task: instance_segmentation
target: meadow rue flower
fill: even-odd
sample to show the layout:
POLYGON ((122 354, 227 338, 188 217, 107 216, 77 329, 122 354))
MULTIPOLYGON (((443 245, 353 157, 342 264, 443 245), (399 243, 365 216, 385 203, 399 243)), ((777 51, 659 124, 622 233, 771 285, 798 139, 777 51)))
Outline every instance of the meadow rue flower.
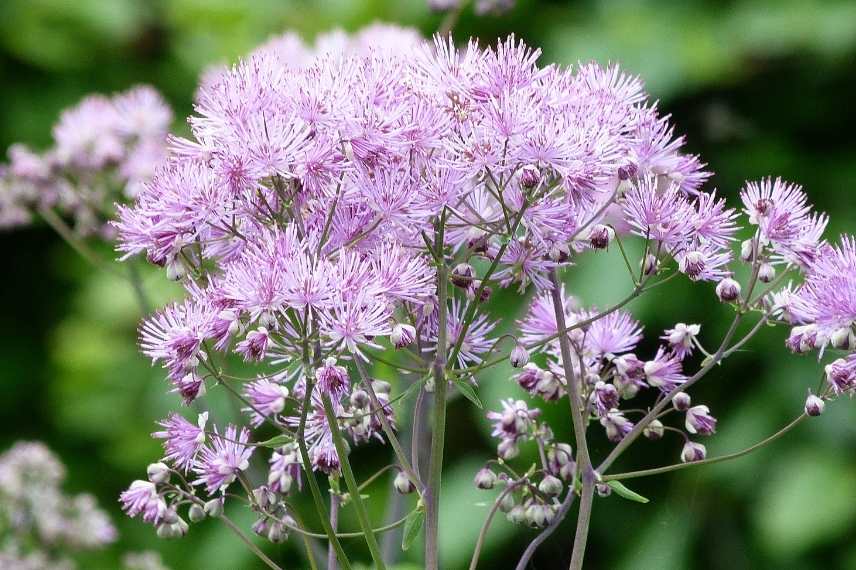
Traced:
POLYGON ((709 412, 709 408, 704 405, 697 405, 687 409, 685 423, 686 429, 690 434, 712 435, 715 431, 717 420, 709 412))
POLYGON ((221 436, 215 427, 215 433, 211 435, 210 442, 202 447, 193 465, 193 471, 200 477, 193 482, 197 485, 204 485, 209 494, 225 491, 225 488, 234 482, 239 472, 246 470, 249 466, 249 459, 253 452, 253 448, 248 446, 250 434, 249 429, 243 428, 239 431, 235 425, 229 425, 221 436))
POLYGON ((208 412, 199 413, 197 424, 192 424, 179 414, 173 413, 166 419, 157 423, 165 429, 152 433, 153 437, 164 440, 165 461, 172 463, 176 468, 186 471, 191 467, 200 448, 206 441, 205 429, 208 418, 208 412))

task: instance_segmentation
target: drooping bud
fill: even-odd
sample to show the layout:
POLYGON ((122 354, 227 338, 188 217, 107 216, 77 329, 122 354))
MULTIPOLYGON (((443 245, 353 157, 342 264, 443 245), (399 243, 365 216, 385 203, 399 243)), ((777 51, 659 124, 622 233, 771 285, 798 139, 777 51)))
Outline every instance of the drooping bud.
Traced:
POLYGON ((591 229, 589 235, 589 241, 591 246, 596 249, 606 249, 611 241, 615 236, 615 232, 611 227, 601 224, 596 224, 591 229))
POLYGON ((513 492, 509 492, 504 494, 500 502, 499 507, 500 510, 505 513, 509 513, 516 505, 516 501, 513 492))
POLYGON ((397 492, 403 495, 409 494, 415 491, 416 487, 404 471, 399 471, 396 475, 394 482, 394 487, 397 492))
POLYGON ((742 242, 741 245, 741 252, 740 256, 743 261, 747 262, 751 261, 754 257, 754 240, 750 239, 742 242))
POLYGON ((407 324, 399 323, 394 326, 390 336, 390 340, 396 349, 401 349, 413 343, 416 337, 416 328, 407 324))
POLYGON ((350 382, 347 371, 344 367, 337 365, 336 358, 330 357, 324 360, 324 365, 316 369, 315 374, 318 389, 323 393, 330 395, 335 401, 349 390, 350 382))
POLYGON ((550 496, 555 496, 560 494, 564 486, 562 482, 557 477, 550 475, 545 475, 541 482, 539 483, 538 488, 543 494, 550 496))
POLYGON ((716 293, 720 301, 728 303, 736 301, 739 299, 741 292, 741 285, 735 280, 731 278, 724 278, 716 285, 716 293))
POLYGON ((148 479, 153 483, 158 484, 166 483, 170 478, 170 471, 168 466, 161 462, 149 464, 147 470, 148 479))
POLYGON ((510 439, 505 439, 500 442, 497 450, 498 456, 504 460, 509 460, 513 459, 519 455, 519 449, 514 441, 510 439))
POLYGON ((570 250, 567 244, 560 242, 554 242, 549 249, 549 256, 551 260, 560 263, 566 262, 570 257, 570 250))
POLYGON ((205 518, 205 512, 202 506, 195 503, 193 503, 190 507, 188 511, 188 516, 191 522, 199 522, 205 518))
POLYGON ((208 516, 213 517, 219 517, 223 512, 223 498, 208 500, 204 505, 204 511, 208 516))
POLYGON ((645 275, 654 275, 657 271, 659 267, 659 263, 656 256, 650 253, 645 256, 642 262, 642 270, 645 275))
POLYGON ((174 258, 166 264, 166 270, 167 278, 172 281, 178 281, 182 279, 186 274, 186 270, 183 264, 178 257, 174 258))
POLYGON ((854 335, 852 331, 849 327, 842 327, 833 332, 830 338, 830 342, 833 347, 838 349, 849 350, 853 345, 854 335))
POLYGON ((672 404, 675 410, 683 412, 687 411, 691 405, 691 399, 689 395, 685 392, 680 392, 672 399, 672 404))
POLYGON ((368 393, 361 389, 357 389, 352 392, 350 398, 350 402, 353 407, 359 409, 363 409, 368 407, 370 402, 370 398, 368 393))
POLYGON ((484 467, 477 472, 474 479, 475 486, 480 489, 487 490, 494 488, 497 480, 496 474, 488 468, 484 467))
POLYGON ((517 504, 511 508, 511 510, 507 513, 507 517, 508 521, 514 524, 519 524, 523 523, 526 519, 526 509, 521 505, 517 504))
POLYGON ((766 283, 772 282, 776 275, 776 271, 774 266, 769 263, 763 263, 760 267, 758 273, 758 278, 761 282, 766 283))
POLYGON ((706 456, 706 448, 704 445, 694 442, 688 440, 683 447, 681 457, 682 462, 686 463, 704 460, 706 456))
POLYGON ((612 492, 612 488, 608 484, 604 483, 595 483, 595 489, 599 497, 606 497, 610 496, 612 492))
POLYGON ((533 502, 526 508, 525 517, 527 524, 535 528, 542 528, 548 525, 553 520, 555 513, 551 506, 537 502, 533 502))
POLYGON ((468 263, 460 263, 454 267, 450 275, 450 279, 455 286, 465 289, 472 284, 475 273, 474 268, 468 263))
POLYGON ((515 368, 519 368, 525 366, 529 361, 529 353, 527 349, 521 344, 517 343, 514 348, 511 352, 510 357, 510 361, 511 365, 515 368))
POLYGON ((823 413, 825 406, 824 400, 817 396, 813 394, 809 394, 806 400, 804 408, 807 415, 815 417, 820 415, 823 413))
POLYGON ((650 422, 643 430, 643 435, 648 439, 654 441, 658 440, 662 438, 664 434, 664 427, 663 423, 659 420, 655 419, 650 422))
POLYGON ((377 379, 372 380, 372 387, 375 392, 379 395, 384 394, 388 395, 391 391, 391 384, 383 380, 377 379))
POLYGON ((681 261, 681 269, 686 275, 692 279, 697 279, 700 277, 706 266, 706 261, 704 253, 697 251, 689 251, 681 261))

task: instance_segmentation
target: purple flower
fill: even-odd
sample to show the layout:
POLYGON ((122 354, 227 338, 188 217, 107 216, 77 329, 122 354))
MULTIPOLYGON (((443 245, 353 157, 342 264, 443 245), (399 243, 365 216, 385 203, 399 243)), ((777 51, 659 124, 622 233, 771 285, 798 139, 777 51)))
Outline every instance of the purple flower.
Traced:
POLYGON ((596 415, 600 417, 604 416, 613 409, 618 407, 619 403, 619 393, 615 386, 599 380, 595 385, 591 395, 591 400, 594 405, 596 415))
POLYGON ((147 481, 134 480, 128 489, 120 494, 120 500, 123 510, 128 516, 135 517, 142 513, 142 518, 145 522, 153 524, 158 524, 164 515, 167 509, 167 505, 159 495, 156 488, 155 484, 147 481))
POLYGON ((192 424, 179 414, 173 413, 165 420, 157 423, 165 429, 163 431, 153 432, 152 437, 164 440, 164 449, 166 453, 164 459, 173 463, 178 468, 186 471, 191 467, 200 448, 205 443, 205 428, 208 417, 208 411, 198 415, 197 425, 192 424))
POLYGON ((246 470, 249 466, 249 459, 253 452, 253 447, 247 445, 250 434, 248 429, 242 427, 239 433, 237 427, 230 424, 221 437, 215 426, 215 434, 211 436, 211 443, 202 447, 193 465, 193 470, 200 477, 192 482, 197 485, 205 485, 207 492, 211 494, 221 491, 233 483, 240 472, 246 470))
POLYGON ((268 476, 268 484, 271 490, 276 493, 288 494, 296 481, 298 488, 302 487, 301 477, 302 463, 295 445, 291 444, 274 451, 273 452, 269 462, 270 466, 268 476))
POLYGON ((250 413, 251 417, 251 423, 255 428, 262 424, 266 418, 277 415, 283 411, 285 407, 286 399, 289 395, 289 389, 285 386, 271 381, 267 379, 261 379, 247 385, 244 394, 251 406, 243 408, 243 411, 250 413))
POLYGON ((622 412, 617 409, 612 409, 600 418, 601 425, 605 428, 607 437, 611 442, 620 442, 633 428, 633 423, 625 418, 622 412))
POLYGON ((852 354, 847 357, 838 359, 829 364, 825 368, 827 382, 836 394, 843 394, 841 393, 856 391, 856 354, 852 354))
POLYGON ((373 340, 379 336, 388 336, 392 330, 389 324, 390 317, 388 305, 376 296, 360 293, 351 299, 345 299, 339 294, 329 310, 320 312, 320 330, 327 339, 330 346, 341 346, 361 358, 367 360, 360 347, 382 348, 373 340))
POLYGON ((659 388, 662 392, 668 392, 684 382, 686 378, 682 373, 681 359, 660 346, 654 359, 644 363, 644 368, 645 375, 648 385, 659 388))
MULTIPOLYGON (((606 316, 595 321, 589 326, 585 336, 585 348, 597 358, 609 358, 633 350, 642 338, 642 325, 627 312, 619 310, 611 313, 606 316)), ((591 310, 586 314, 582 314, 574 320, 583 320, 597 314, 597 310, 591 310)))
MULTIPOLYGON (((463 368, 471 363, 476 364, 481 362, 481 355, 489 351, 494 342, 487 337, 495 329, 496 323, 489 320, 486 315, 477 313, 470 325, 461 343, 461 348, 457 358, 458 365, 463 368)), ((447 314, 447 344, 450 349, 456 344, 463 330, 463 322, 467 305, 453 298, 447 314)), ((436 346, 438 326, 435 313, 430 323, 428 340, 436 346)))
POLYGON ((337 402, 350 390, 350 382, 347 371, 344 367, 336 364, 336 359, 331 357, 325 360, 324 365, 315 370, 316 385, 321 394, 325 394, 329 395, 332 401, 337 402))
POLYGON ((143 353, 152 358, 153 362, 163 361, 171 379, 177 381, 198 365, 202 342, 209 334, 211 315, 208 308, 188 300, 182 303, 170 305, 144 322, 140 330, 140 343, 143 353))
POLYGON ((263 359, 266 353, 271 339, 268 331, 264 326, 257 329, 249 332, 244 340, 237 344, 235 348, 236 352, 243 355, 245 361, 257 361, 263 359))
POLYGON ((715 432, 717 421, 709 412, 709 408, 704 405, 698 405, 689 408, 686 412, 685 425, 688 432, 692 434, 710 435, 715 432))
POLYGON ((695 339, 700 332, 700 325, 694 324, 677 323, 674 328, 665 330, 664 335, 659 338, 667 341, 673 353, 679 360, 683 360, 693 352, 695 339))
POLYGON ((491 411, 486 414, 487 419, 494 423, 494 427, 491 435, 500 439, 515 441, 528 435, 528 430, 532 423, 540 414, 540 410, 536 409, 529 409, 526 403, 521 400, 506 399, 501 401, 502 407, 502 411, 491 411))

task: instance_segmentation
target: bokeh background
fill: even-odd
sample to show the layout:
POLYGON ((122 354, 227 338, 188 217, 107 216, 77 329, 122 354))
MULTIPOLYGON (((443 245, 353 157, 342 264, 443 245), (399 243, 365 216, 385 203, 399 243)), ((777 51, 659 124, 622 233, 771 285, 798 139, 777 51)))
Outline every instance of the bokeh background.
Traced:
MULTIPOLYGON (((512 32, 543 49, 542 62, 615 61, 645 78, 649 89, 716 174, 713 184, 734 200, 744 179, 776 174, 803 184, 818 207, 832 214, 829 236, 856 229, 856 2, 819 0, 521 1, 505 16, 476 18, 468 11, 456 27, 459 40, 474 34, 488 41, 512 32)), ((172 568, 242 569, 259 567, 239 542, 213 521, 194 526, 182 542, 159 541, 150 527, 121 516, 116 494, 159 456, 159 445, 147 435, 178 399, 166 394, 166 382, 135 348, 135 328, 141 314, 126 283, 89 266, 43 225, 0 235, 7 268, 0 282, 0 418, 0 449, 21 438, 44 440, 69 467, 68 489, 95 493, 122 533, 116 546, 81 559, 81 568, 115 568, 123 551, 156 548, 172 568)), ((1 0, 0 5, 0 148, 17 141, 45 146, 59 111, 90 92, 112 92, 146 81, 162 91, 176 110, 176 129, 182 130, 199 73, 208 65, 233 61, 271 35, 291 28, 310 38, 336 25, 350 31, 378 19, 413 26, 430 35, 442 18, 429 12, 422 0, 323 0, 1 0)), ((840 400, 784 440, 736 462, 633 482, 633 488, 651 499, 645 506, 613 497, 596 501, 588 560, 591 568, 642 569, 699 568, 856 568, 856 404, 840 400)), ((817 362, 785 354, 782 330, 769 329, 702 383, 696 393, 720 419, 719 433, 707 442, 710 454, 739 449, 772 433, 801 410, 806 388, 817 379, 817 362)), ((482 412, 462 400, 451 407, 441 535, 446 569, 465 567, 492 494, 475 491, 471 477, 492 450, 482 412)), ((675 281, 630 306, 652 334, 678 321, 702 323, 706 338, 720 338, 727 313, 706 284, 690 288, 675 281)), ((613 254, 583 262, 568 283, 585 303, 606 305, 629 290, 613 254)), ((511 568, 533 533, 498 520, 488 540, 482 568, 511 568)), ((620 463, 629 469, 676 462, 681 443, 667 438, 658 444, 641 444, 620 463)), ((540 549, 534 568, 566 568, 572 529, 567 523, 540 549)), ((510 369, 498 369, 481 380, 480 397, 487 407, 497 407, 500 397, 523 395, 509 379, 510 369)), ((357 473, 366 475, 386 461, 385 449, 377 447, 358 452, 357 473)), ((161 304, 177 293, 157 273, 146 273, 145 288, 161 304)), ((299 540, 268 550, 290 567, 301 567, 299 540)), ((564 410, 547 407, 559 437, 570 440, 564 410)), ((375 520, 382 518, 388 484, 372 487, 375 520)), ((405 554, 402 567, 418 568, 419 547, 405 554)), ((499 303, 508 317, 522 310, 521 306, 499 303)), ((594 441, 596 457, 608 451, 606 442, 594 441)), ((360 541, 350 541, 355 555, 365 557, 360 541)))

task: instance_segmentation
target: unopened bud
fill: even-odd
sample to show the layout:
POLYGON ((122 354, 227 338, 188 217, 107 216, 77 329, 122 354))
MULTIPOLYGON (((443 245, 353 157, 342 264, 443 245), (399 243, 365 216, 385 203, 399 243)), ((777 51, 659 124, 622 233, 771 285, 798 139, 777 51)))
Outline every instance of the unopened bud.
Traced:
POLYGON ((415 486, 405 472, 399 471, 396 475, 394 482, 394 487, 397 492, 403 495, 409 494, 415 491, 415 486))
POLYGON ((563 263, 567 261, 570 257, 570 250, 567 244, 559 242, 554 242, 551 246, 549 250, 549 256, 551 260, 559 263, 563 263))
POLYGON ((205 512, 202 506, 198 505, 200 504, 193 503, 190 507, 188 511, 188 516, 191 522, 199 522, 205 518, 205 512))
POLYGON ((519 524, 523 523, 526 519, 526 510, 523 506, 518 504, 513 507, 507 514, 508 521, 514 524, 519 524))
POLYGON ((474 477, 475 486, 480 489, 486 490, 494 488, 497 480, 496 474, 491 470, 486 467, 479 470, 474 477))
POLYGON ((509 439, 505 439, 499 444, 498 449, 498 455, 504 460, 509 460, 517 457, 519 453, 519 449, 513 440, 509 439))
POLYGON ((454 285, 460 288, 466 288, 473 282, 473 278, 475 274, 475 271, 471 265, 467 263, 460 263, 454 267, 451 273, 450 278, 454 285))
POLYGON ((759 267, 758 278, 762 283, 768 283, 772 281, 776 276, 776 272, 775 268, 772 264, 768 263, 764 263, 759 267))
POLYGON ((357 389, 350 395, 350 401, 351 405, 355 408, 362 409, 368 407, 370 402, 370 398, 367 392, 361 389, 357 389))
POLYGON ((284 526, 278 522, 273 522, 270 526, 267 533, 267 537, 272 543, 277 544, 284 542, 287 538, 287 533, 284 526))
POLYGON ((589 241, 591 246, 596 249, 606 249, 613 238, 615 237, 615 232, 611 227, 601 224, 596 224, 591 229, 589 235, 589 241))
POLYGON ((645 257, 642 262, 642 270, 645 275, 652 275, 656 273, 658 269, 659 264, 656 256, 649 253, 645 257))
POLYGON ((704 445, 691 441, 687 441, 682 449, 681 460, 686 463, 704 460, 706 456, 706 449, 704 445))
POLYGON ((821 415, 823 412, 825 407, 825 403, 822 399, 817 396, 813 394, 809 394, 806 400, 805 405, 805 412, 807 415, 815 417, 821 415))
POLYGON ((529 361, 529 352, 522 344, 518 343, 515 346, 510 355, 510 361, 511 365, 515 368, 519 368, 525 366, 529 361))
POLYGON ((372 381, 372 387, 374 391, 378 394, 389 394, 391 390, 391 383, 381 380, 376 379, 372 381))
POLYGON ((595 489, 599 497, 606 497, 610 496, 612 492, 612 488, 608 484, 604 483, 596 483, 595 489))
POLYGON ((208 516, 213 517, 219 517, 223 512, 223 503, 222 499, 213 499, 208 501, 204 505, 204 511, 208 516))
POLYGON ((168 466, 161 462, 149 464, 147 470, 148 480, 156 484, 166 483, 170 478, 170 471, 168 466))
POLYGON ((508 513, 515 507, 516 501, 513 492, 508 492, 503 495, 498 508, 504 513, 508 513))
POLYGON ((544 477, 538 486, 539 490, 546 495, 553 496, 560 494, 564 486, 562 482, 557 477, 550 475, 545 475, 544 477))
POLYGON ((691 405, 691 399, 689 395, 685 392, 680 392, 672 399, 672 404, 675 410, 680 411, 685 411, 689 409, 691 405))
POLYGON ((830 338, 830 342, 834 348, 848 350, 854 345, 853 341, 854 335, 850 328, 846 327, 842 327, 833 332, 830 338))
POLYGON ((643 430, 643 434, 647 439, 655 441, 661 439, 664 434, 664 427, 663 423, 659 420, 655 419, 650 422, 643 430))
POLYGON ((720 301, 730 303, 739 299, 741 291, 741 285, 735 280, 731 278, 724 278, 716 285, 716 293, 720 301))
POLYGON ((166 268, 167 278, 172 281, 177 281, 183 278, 186 273, 185 267, 177 257, 171 261, 167 263, 166 268))
POLYGON ((527 165, 522 168, 520 176, 520 185, 527 189, 532 189, 539 183, 541 176, 538 168, 532 165, 527 165))
POLYGON ((746 240, 741 243, 741 252, 740 256, 743 261, 747 262, 751 261, 754 257, 754 240, 746 240))

